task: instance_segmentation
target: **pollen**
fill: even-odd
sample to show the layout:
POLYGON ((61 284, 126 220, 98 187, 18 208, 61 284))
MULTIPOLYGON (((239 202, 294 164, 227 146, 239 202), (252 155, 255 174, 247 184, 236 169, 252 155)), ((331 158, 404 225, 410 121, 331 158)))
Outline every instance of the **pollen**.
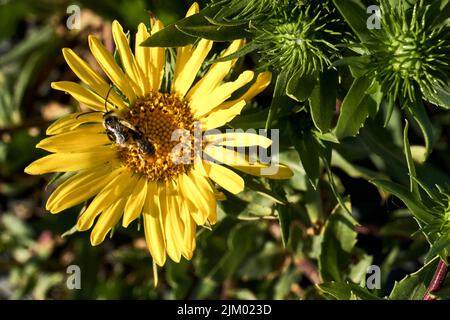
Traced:
POLYGON ((194 156, 193 150, 194 140, 194 125, 195 121, 187 101, 174 94, 156 92, 152 92, 139 99, 123 113, 123 117, 139 131, 143 134, 143 139, 147 139, 155 148, 154 153, 150 154, 146 154, 142 151, 137 142, 131 143, 120 149, 120 157, 125 166, 131 168, 135 173, 145 175, 151 181, 161 182, 174 178, 190 169, 194 156), (180 135, 173 135, 174 132, 183 132, 186 134, 180 135), (185 148, 176 148, 181 145, 185 148))

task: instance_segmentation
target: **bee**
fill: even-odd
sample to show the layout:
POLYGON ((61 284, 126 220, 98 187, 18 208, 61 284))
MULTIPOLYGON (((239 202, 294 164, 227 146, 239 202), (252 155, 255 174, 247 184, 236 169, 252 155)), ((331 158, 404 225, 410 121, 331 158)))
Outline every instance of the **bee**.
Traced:
MULTIPOLYGON (((120 116, 118 113, 113 110, 108 110, 107 105, 108 97, 112 87, 108 91, 105 100, 105 112, 103 112, 103 126, 105 129, 106 134, 110 141, 117 144, 122 147, 125 147, 131 143, 135 142, 139 149, 144 155, 148 156, 152 156, 156 153, 156 148, 154 144, 150 141, 137 129, 131 124, 120 116)), ((102 112, 100 111, 91 111, 94 112, 102 112)), ((82 114, 87 114, 92 112, 82 114)))

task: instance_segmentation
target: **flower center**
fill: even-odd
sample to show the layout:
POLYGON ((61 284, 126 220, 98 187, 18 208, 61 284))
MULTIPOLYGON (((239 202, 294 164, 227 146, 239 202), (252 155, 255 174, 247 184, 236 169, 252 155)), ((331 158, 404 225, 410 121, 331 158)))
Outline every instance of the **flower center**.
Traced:
POLYGON ((412 77, 416 75, 420 75, 422 68, 422 62, 423 56, 421 52, 421 45, 413 36, 399 35, 391 44, 388 50, 389 50, 392 55, 391 65, 393 70, 397 72, 400 72, 402 76, 407 77, 412 77))
POLYGON ((193 158, 193 151, 188 154, 189 161, 180 162, 176 160, 182 156, 176 146, 183 142, 192 145, 193 141, 182 141, 183 137, 178 134, 177 139, 172 140, 172 135, 176 130, 180 129, 189 134, 189 139, 193 139, 194 123, 194 118, 191 112, 188 102, 173 94, 156 92, 152 92, 139 99, 123 113, 124 119, 134 126, 138 132, 142 134, 139 138, 134 137, 133 141, 120 150, 120 157, 123 163, 137 173, 146 175, 149 180, 154 181, 165 181, 186 172, 190 168, 193 158), (142 147, 146 144, 147 148, 142 147))

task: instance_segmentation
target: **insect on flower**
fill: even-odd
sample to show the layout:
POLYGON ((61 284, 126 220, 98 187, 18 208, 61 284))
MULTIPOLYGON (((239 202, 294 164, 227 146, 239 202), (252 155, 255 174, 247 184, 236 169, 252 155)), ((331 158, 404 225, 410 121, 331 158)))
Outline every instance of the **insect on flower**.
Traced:
MULTIPOLYGON (((108 110, 107 106, 109 93, 111 92, 112 86, 108 91, 108 92, 105 98, 105 111, 103 114, 103 125, 107 136, 110 141, 113 142, 122 147, 126 147, 130 143, 136 143, 140 151, 146 156, 154 156, 156 149, 155 145, 146 138, 142 133, 126 120, 117 112, 113 110, 108 110)), ((91 111, 78 115, 77 118, 84 115, 102 111, 91 111)))
MULTIPOLYGON (((212 40, 201 39, 198 43, 178 48, 173 75, 165 82, 166 49, 162 47, 147 47, 139 45, 152 34, 164 29, 162 22, 152 17, 150 30, 141 22, 135 36, 134 54, 121 25, 116 20, 112 24, 113 37, 121 64, 117 64, 112 53, 94 36, 89 36, 89 46, 95 59, 109 79, 104 79, 71 49, 63 48, 63 54, 69 66, 86 86, 74 82, 60 81, 52 83, 52 88, 66 92, 91 109, 93 113, 70 114, 58 120, 47 129, 48 137, 39 142, 38 147, 52 153, 30 164, 24 171, 30 174, 41 174, 55 172, 72 172, 72 176, 63 181, 50 196, 46 204, 47 211, 56 213, 88 201, 88 205, 78 218, 77 229, 84 232, 92 227, 91 238, 92 246, 103 242, 109 232, 119 224, 126 228, 140 217, 149 251, 156 265, 163 266, 168 255, 174 262, 192 258, 196 245, 196 226, 209 226, 217 223, 217 201, 224 198, 223 189, 235 195, 244 190, 245 181, 237 172, 273 179, 289 179, 293 174, 289 167, 276 162, 269 164, 261 161, 249 162, 244 154, 227 148, 256 146, 266 149, 272 145, 272 139, 255 133, 223 133, 211 135, 207 143, 197 143, 202 140, 195 134, 198 126, 201 133, 222 127, 239 115, 248 102, 271 83, 271 72, 256 74, 246 69, 233 80, 227 79, 237 59, 212 64, 204 75, 196 77, 214 44, 212 40), (189 152, 186 162, 177 162, 179 141, 173 140, 173 132, 188 132, 188 137, 183 143, 199 146, 200 152, 189 152), (232 94, 246 86, 246 91, 241 94, 232 94), (109 102, 115 109, 106 108, 109 102)), ((235 40, 221 53, 221 57, 234 53, 244 45, 244 39, 235 40)), ((194 2, 186 16, 199 13, 199 5, 194 2)))

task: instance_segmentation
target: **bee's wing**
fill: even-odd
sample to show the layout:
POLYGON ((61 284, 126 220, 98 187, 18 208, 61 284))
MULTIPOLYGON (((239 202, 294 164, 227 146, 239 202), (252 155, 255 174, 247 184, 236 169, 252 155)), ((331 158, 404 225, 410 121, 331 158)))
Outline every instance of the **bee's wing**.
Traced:
POLYGON ((127 121, 123 119, 119 119, 119 123, 124 126, 131 130, 136 131, 137 131, 137 129, 127 121))

